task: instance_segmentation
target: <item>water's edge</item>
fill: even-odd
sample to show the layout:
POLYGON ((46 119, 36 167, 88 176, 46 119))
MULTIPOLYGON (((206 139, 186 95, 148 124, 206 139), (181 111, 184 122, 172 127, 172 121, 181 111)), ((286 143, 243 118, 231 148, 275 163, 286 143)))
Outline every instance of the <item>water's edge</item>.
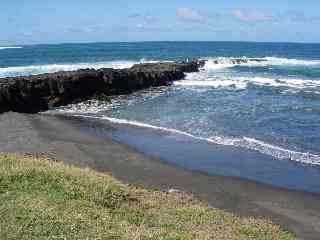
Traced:
POLYGON ((238 177, 243 179, 250 180, 292 190, 320 193, 320 167, 307 165, 284 159, 280 161, 271 156, 266 155, 256 151, 232 146, 228 146, 211 143, 182 134, 178 132, 169 132, 158 129, 146 128, 142 126, 134 126, 124 122, 116 122, 93 117, 79 116, 73 116, 57 115, 60 117, 68 119, 77 119, 81 121, 82 130, 99 137, 103 139, 112 139, 128 145, 148 156, 157 158, 167 163, 188 169, 189 170, 203 172, 204 174, 225 176, 238 177))

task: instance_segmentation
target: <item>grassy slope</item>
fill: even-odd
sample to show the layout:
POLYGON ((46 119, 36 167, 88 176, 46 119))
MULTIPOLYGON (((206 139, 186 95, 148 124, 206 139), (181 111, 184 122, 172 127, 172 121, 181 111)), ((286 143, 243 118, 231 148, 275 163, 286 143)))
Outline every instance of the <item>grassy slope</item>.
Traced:
POLYGON ((294 239, 291 235, 283 231, 277 226, 263 220, 247 219, 241 219, 223 211, 213 209, 183 193, 168 193, 138 189, 121 183, 107 175, 100 174, 90 170, 84 170, 68 166, 52 161, 12 155, 0 155, 0 239, 160 239, 164 240, 187 239, 275 239, 294 239))

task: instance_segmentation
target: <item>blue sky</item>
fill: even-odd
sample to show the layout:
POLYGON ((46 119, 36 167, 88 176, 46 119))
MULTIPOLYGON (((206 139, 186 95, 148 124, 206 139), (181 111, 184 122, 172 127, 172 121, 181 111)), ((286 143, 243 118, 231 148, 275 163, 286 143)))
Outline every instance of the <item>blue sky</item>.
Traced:
POLYGON ((320 42, 320 32, 318 28, 320 21, 320 0, 270 0, 266 1, 248 0, 177 0, 162 0, 158 1, 144 0, 133 1, 125 0, 53 0, 49 1, 39 0, 5 0, 0 2, 1 13, 0 18, 0 45, 51 43, 74 42, 135 41, 162 41, 166 40, 173 41, 195 40, 206 41, 281 41, 300 42, 320 42))

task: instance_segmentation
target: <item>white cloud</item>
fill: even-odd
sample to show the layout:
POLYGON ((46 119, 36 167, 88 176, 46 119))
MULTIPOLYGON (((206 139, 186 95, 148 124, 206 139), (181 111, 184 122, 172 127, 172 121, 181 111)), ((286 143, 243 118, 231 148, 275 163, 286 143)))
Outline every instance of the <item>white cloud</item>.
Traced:
POLYGON ((203 23, 207 21, 207 17, 198 12, 197 10, 189 8, 178 8, 176 12, 177 17, 181 20, 184 21, 194 22, 203 23))
POLYGON ((265 21, 269 21, 273 20, 273 16, 265 14, 261 12, 256 11, 254 12, 243 12, 243 11, 239 9, 236 9, 232 11, 232 15, 238 19, 242 21, 253 22, 265 21))

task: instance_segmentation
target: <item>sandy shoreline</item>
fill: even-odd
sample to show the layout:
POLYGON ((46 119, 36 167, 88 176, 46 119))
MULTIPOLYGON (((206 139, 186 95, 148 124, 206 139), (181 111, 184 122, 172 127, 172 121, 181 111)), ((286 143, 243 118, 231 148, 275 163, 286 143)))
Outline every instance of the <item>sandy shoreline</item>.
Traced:
MULTIPOLYGON (((63 119, 52 116, 38 115, 27 115, 10 113, 0 115, 0 152, 42 153, 71 164, 83 167, 89 167, 99 171, 110 173, 117 178, 128 183, 146 187, 166 190, 173 188, 193 193, 198 198, 206 201, 214 207, 224 209, 243 216, 255 216, 269 218, 286 229, 294 233, 301 239, 319 239, 320 233, 320 195, 281 189, 253 182, 230 177, 210 176, 196 172, 193 172, 167 164, 157 159, 148 157, 123 144, 110 140, 103 140, 95 136, 82 131, 77 125, 63 119)), ((111 132, 113 127, 110 123, 109 128, 111 132)))

